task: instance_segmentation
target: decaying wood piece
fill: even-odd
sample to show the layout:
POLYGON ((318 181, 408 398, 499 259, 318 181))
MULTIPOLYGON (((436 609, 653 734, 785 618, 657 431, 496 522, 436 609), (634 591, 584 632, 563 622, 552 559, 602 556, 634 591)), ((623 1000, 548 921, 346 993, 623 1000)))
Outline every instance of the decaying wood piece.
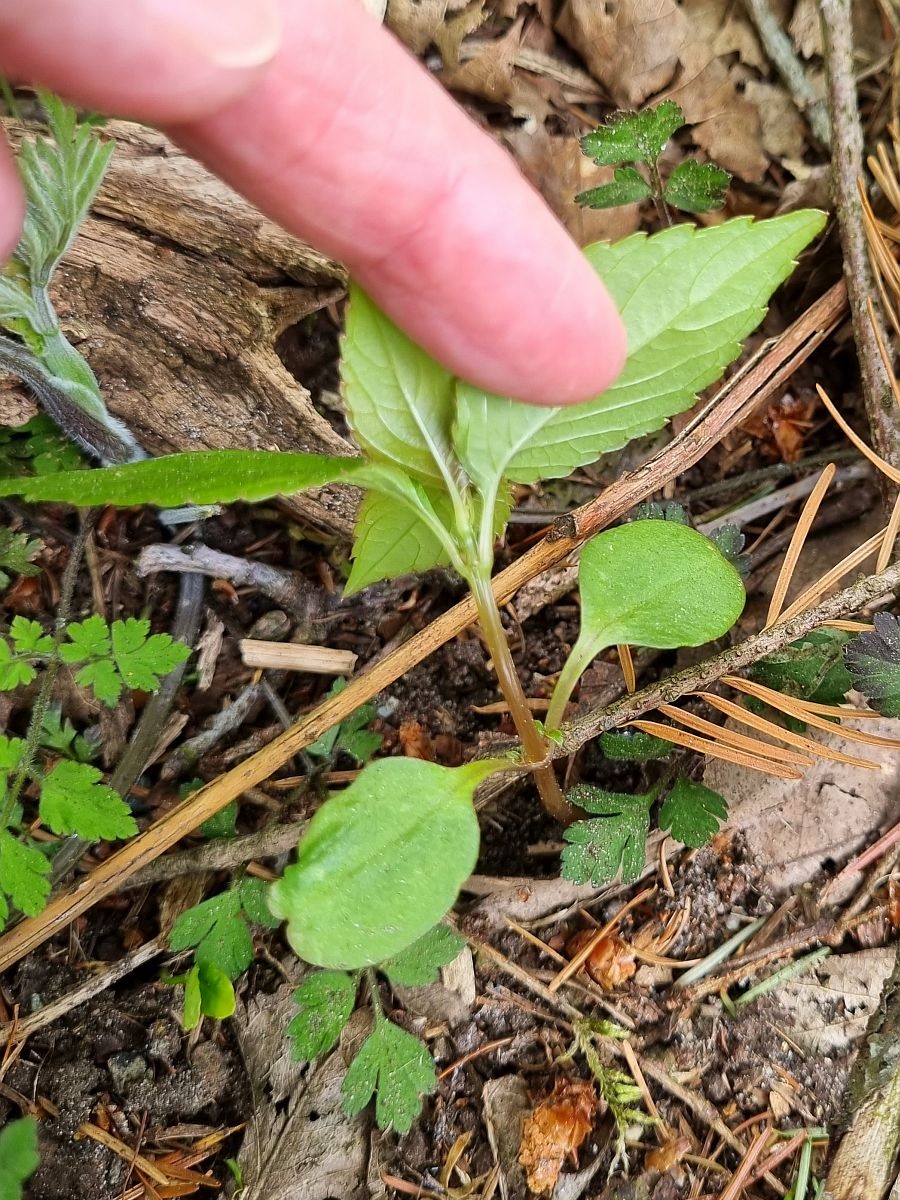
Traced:
MULTIPOLYGON (((64 330, 95 369, 109 407, 152 453, 221 448, 266 448, 344 454, 354 451, 313 407, 308 391, 291 376, 277 355, 274 344, 283 331, 342 295, 344 279, 340 266, 285 233, 159 132, 126 122, 112 122, 105 128, 118 146, 93 211, 55 277, 53 296, 64 330)), ((356 494, 346 489, 323 489, 290 498, 289 506, 300 519, 322 530, 347 534, 351 530, 356 494)), ((9 120, 5 125, 15 145, 25 127, 9 120)))

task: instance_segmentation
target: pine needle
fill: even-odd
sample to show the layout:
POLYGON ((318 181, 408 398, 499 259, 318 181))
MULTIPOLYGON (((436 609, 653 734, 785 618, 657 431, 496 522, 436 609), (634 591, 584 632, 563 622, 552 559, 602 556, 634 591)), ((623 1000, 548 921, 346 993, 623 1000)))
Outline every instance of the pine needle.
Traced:
POLYGON ((795 752, 780 746, 765 743, 757 739, 716 724, 697 715, 672 705, 661 703, 658 707, 659 711, 673 720, 697 732, 728 745, 763 758, 771 758, 777 761, 804 767, 812 766, 813 760, 808 755, 795 752))
POLYGON ((887 527, 887 531, 876 561, 875 573, 880 574, 884 572, 890 563, 900 528, 900 493, 895 500, 887 527))
POLYGON ((835 475, 836 467, 834 463, 829 463, 822 471, 804 506, 789 545, 773 591, 765 623, 766 629, 776 622, 783 606, 785 598, 799 558, 807 537, 826 493, 835 475))
POLYGON ((887 533, 886 527, 854 550, 803 592, 793 602, 779 617, 779 622, 786 622, 815 605, 844 576, 857 567, 880 547, 887 533))
MULTIPOLYGON (((806 707, 803 701, 788 697, 779 692, 749 680, 730 676, 723 676, 721 681, 738 690, 755 697, 775 708, 814 727, 833 734, 838 733, 848 740, 861 742, 871 746, 900 749, 900 740, 886 738, 859 730, 836 724, 806 707)), ((843 710, 835 709, 833 715, 838 716, 844 715, 843 710)))
POLYGON ((632 656, 628 644, 619 644, 617 648, 620 664, 622 669, 626 687, 628 693, 633 694, 636 689, 636 675, 632 656))
POLYGON ((628 723, 632 726, 686 748, 696 751, 709 757, 716 758, 753 769, 765 774, 787 779, 800 779, 802 772, 767 759, 728 747, 717 741, 702 738, 657 721, 637 720, 628 723))
POLYGON ((774 724, 765 718, 730 700, 707 692, 702 692, 698 695, 711 706, 734 720, 808 752, 819 758, 840 762, 866 769, 877 769, 877 765, 868 760, 857 758, 818 743, 799 734, 774 724))
POLYGON ((832 628, 851 633, 858 633, 869 632, 874 629, 874 625, 870 623, 846 619, 837 619, 823 622, 823 627, 832 628))
POLYGON ((881 457, 863 441, 849 425, 821 386, 817 384, 817 391, 822 402, 841 429, 858 450, 880 471, 895 484, 900 484, 900 471, 881 457))

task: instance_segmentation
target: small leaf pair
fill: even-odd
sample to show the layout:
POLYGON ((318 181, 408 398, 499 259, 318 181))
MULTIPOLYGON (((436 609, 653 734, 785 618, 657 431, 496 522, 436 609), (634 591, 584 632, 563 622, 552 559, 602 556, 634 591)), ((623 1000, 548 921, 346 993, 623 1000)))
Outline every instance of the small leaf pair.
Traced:
POLYGON ((576 195, 576 202, 586 207, 601 209, 639 202, 650 197, 683 211, 692 213, 705 212, 723 207, 731 176, 715 164, 686 159, 673 169, 663 187, 659 174, 658 160, 669 140, 685 123, 683 112, 675 102, 666 101, 656 107, 637 112, 619 112, 607 123, 582 138, 582 151, 598 165, 617 166, 613 181, 576 195), (635 166, 621 167, 621 163, 643 164, 646 176, 635 166))

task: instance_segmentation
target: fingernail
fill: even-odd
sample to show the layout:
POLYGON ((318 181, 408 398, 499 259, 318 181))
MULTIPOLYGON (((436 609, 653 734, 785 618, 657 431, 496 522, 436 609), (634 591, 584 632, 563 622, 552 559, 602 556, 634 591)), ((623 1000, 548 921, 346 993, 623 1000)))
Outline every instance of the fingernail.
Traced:
POLYGON ((161 26, 172 38, 215 65, 225 69, 249 68, 262 65, 273 57, 278 50, 281 38, 281 24, 278 0, 142 0, 142 5, 147 15, 161 26))

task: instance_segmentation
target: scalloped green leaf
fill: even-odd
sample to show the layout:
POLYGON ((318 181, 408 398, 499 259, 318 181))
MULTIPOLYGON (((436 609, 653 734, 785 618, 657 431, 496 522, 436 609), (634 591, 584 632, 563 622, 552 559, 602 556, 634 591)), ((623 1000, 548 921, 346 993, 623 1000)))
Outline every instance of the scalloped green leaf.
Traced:
POLYGON ((298 847, 297 860, 271 888, 269 903, 273 914, 287 921, 287 937, 299 957, 316 965, 347 970, 379 963, 400 953, 437 924, 454 903, 460 887, 475 865, 480 835, 472 801, 478 783, 503 765, 500 760, 479 760, 455 769, 415 759, 383 759, 369 766, 347 790, 331 797, 316 813, 298 847))

